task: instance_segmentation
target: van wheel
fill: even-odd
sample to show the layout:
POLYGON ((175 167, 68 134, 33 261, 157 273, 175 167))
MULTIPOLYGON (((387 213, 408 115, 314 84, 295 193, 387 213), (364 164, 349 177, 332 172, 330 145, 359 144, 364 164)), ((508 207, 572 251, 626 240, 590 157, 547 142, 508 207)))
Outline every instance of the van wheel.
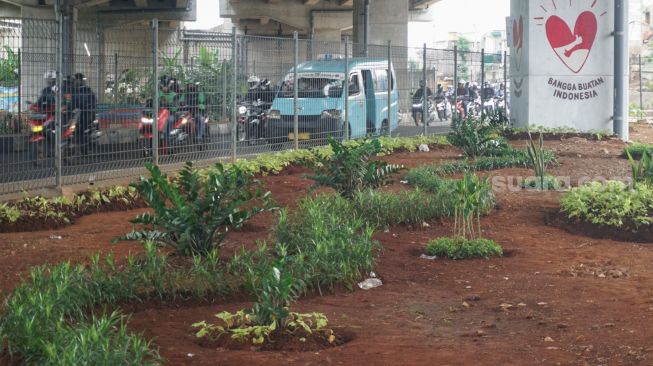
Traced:
POLYGON ((383 121, 381 127, 378 132, 379 136, 388 136, 390 131, 389 123, 387 119, 383 121))
POLYGON ((368 120, 367 123, 367 129, 366 134, 369 135, 374 134, 376 130, 375 126, 374 125, 371 120, 368 120))

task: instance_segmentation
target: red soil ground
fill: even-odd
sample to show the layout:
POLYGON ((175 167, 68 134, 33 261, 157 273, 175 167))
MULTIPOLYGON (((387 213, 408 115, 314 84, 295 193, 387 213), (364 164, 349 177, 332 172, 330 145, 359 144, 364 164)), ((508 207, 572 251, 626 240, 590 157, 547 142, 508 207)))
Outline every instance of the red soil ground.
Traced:
MULTIPOLYGON (((653 329, 650 325, 653 317, 653 247, 641 244, 589 238, 546 225, 544 217, 558 211, 560 192, 497 192, 498 210, 482 220, 483 234, 501 244, 508 254, 501 259, 467 261, 427 260, 418 258, 426 242, 440 236, 450 235, 451 222, 432 222, 420 228, 396 227, 375 236, 384 246, 377 269, 385 285, 368 291, 358 290, 304 298, 295 305, 297 311, 318 311, 326 314, 335 330, 344 328, 355 333, 355 339, 343 346, 318 352, 273 352, 233 351, 201 347, 190 324, 202 320, 210 320, 216 312, 243 308, 247 303, 184 303, 137 306, 130 322, 130 328, 152 338, 169 365, 560 365, 653 365, 653 329)), ((110 244, 111 239, 130 230, 129 219, 142 210, 86 216, 74 225, 60 230, 0 235, 0 297, 4 296, 28 273, 30 266, 67 260, 80 261, 99 251, 123 258, 127 253, 141 251, 137 244, 110 244), (61 235, 62 240, 50 239, 50 235, 61 235)), ((545 143, 559 155, 559 164, 551 169, 552 174, 570 176, 573 185, 583 176, 629 176, 630 169, 627 161, 619 157, 624 145, 616 140, 598 142, 574 138, 545 143)), ((262 178, 278 204, 291 207, 308 192, 311 182, 305 179, 300 168, 287 174, 262 178)), ((252 247, 257 240, 266 238, 276 219, 273 213, 257 217, 241 231, 229 234, 226 243, 227 253, 241 246, 252 247)), ((435 149, 428 153, 402 153, 386 158, 390 162, 414 166, 456 159, 461 152, 449 147, 435 149)), ((507 169, 488 173, 494 176, 529 176, 531 172, 525 169, 507 169)), ((640 141, 653 141, 651 127, 638 127, 634 135, 640 141)))

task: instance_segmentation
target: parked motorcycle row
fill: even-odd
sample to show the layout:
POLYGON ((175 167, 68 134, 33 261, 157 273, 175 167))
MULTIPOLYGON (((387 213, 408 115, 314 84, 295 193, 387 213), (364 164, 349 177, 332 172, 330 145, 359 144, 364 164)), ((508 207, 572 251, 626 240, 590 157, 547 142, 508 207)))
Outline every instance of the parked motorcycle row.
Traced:
POLYGON ((503 84, 493 84, 486 83, 482 89, 474 83, 468 83, 460 81, 457 88, 457 94, 452 86, 446 91, 439 85, 435 95, 421 82, 420 87, 413 95, 412 111, 411 115, 416 126, 437 121, 443 122, 451 120, 455 116, 459 118, 465 118, 469 116, 478 117, 492 115, 500 111, 504 113, 507 112, 506 97, 503 84), (426 90, 427 97, 426 99, 427 107, 424 109, 424 90, 426 90))

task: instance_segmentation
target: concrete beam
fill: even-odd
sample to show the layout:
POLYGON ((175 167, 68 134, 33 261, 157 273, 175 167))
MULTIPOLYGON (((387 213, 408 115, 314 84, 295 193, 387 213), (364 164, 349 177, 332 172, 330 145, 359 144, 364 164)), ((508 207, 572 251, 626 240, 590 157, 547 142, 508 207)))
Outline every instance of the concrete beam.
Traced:
POLYGON ((339 0, 340 7, 341 6, 345 6, 349 7, 353 6, 353 1, 355 0, 339 0))
POLYGON ((176 8, 180 9, 184 9, 188 7, 189 0, 176 0, 176 8))
POLYGON ((303 0, 303 4, 309 6, 315 5, 321 1, 319 0, 303 0))
POLYGON ((110 0, 90 0, 92 1, 87 1, 79 2, 76 6, 76 8, 82 9, 96 6, 105 4, 110 2, 110 0))
POLYGON ((136 7, 142 8, 147 6, 147 0, 134 0, 136 7))
POLYGON ((263 25, 267 25, 270 21, 270 17, 265 16, 260 18, 260 24, 263 25))

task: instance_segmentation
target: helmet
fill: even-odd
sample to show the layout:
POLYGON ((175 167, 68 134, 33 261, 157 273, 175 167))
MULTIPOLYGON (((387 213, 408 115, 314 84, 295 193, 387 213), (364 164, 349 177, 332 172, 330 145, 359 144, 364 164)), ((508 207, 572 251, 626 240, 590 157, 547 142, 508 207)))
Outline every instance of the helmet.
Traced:
POLYGON ((254 75, 253 75, 249 77, 247 82, 250 89, 257 87, 260 83, 261 81, 259 77, 254 75))
POLYGON ((57 72, 54 70, 49 70, 44 73, 44 79, 48 80, 49 79, 56 79, 57 77, 57 72))

